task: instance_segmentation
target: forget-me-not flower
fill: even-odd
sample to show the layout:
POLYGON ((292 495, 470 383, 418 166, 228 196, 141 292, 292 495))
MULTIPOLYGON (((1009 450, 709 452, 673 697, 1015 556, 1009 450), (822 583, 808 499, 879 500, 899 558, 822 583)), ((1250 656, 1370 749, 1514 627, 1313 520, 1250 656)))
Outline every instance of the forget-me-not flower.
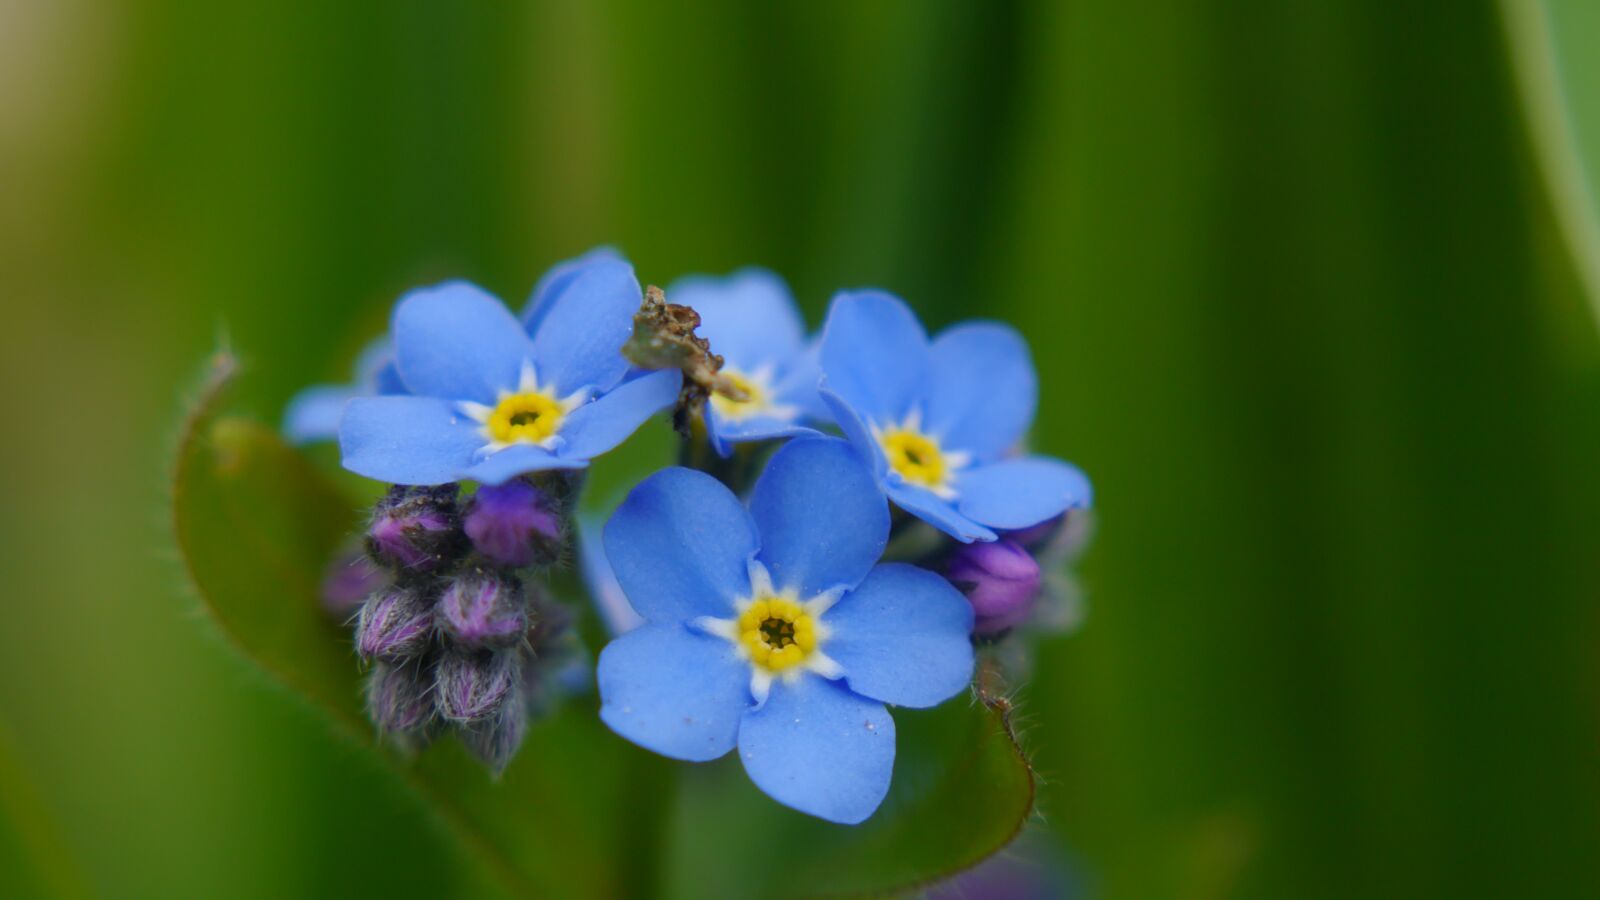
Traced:
POLYGON ((1036 375, 1026 342, 1013 328, 996 322, 975 321, 954 325, 931 342, 912 311, 898 298, 879 290, 840 292, 831 305, 821 345, 822 395, 846 436, 868 456, 880 484, 894 503, 963 542, 996 540, 995 529, 1021 529, 1090 503, 1091 488, 1084 474, 1067 463, 1041 456, 1011 456, 1033 420, 1037 401, 1036 375))
POLYGON ((878 564, 890 530, 887 504, 860 456, 843 440, 819 437, 794 439, 775 454, 754 489, 747 509, 729 489, 705 473, 681 468, 664 469, 635 488, 609 521, 604 536, 605 550, 628 600, 647 623, 609 643, 600 657, 597 676, 604 721, 617 733, 647 749, 682 760, 707 762, 735 748, 755 785, 783 804, 826 820, 856 824, 871 815, 888 791, 895 751, 895 725, 885 706, 933 707, 967 687, 973 666, 971 605, 942 577, 907 564, 878 564))
POLYGON ((396 308, 392 329, 398 375, 410 396, 357 397, 348 403, 339 428, 344 467, 367 477, 402 484, 437 484, 466 478, 493 485, 535 470, 584 468, 591 458, 612 448, 676 397, 681 377, 676 371, 654 372, 623 380, 630 366, 619 350, 632 332, 632 318, 642 294, 630 266, 617 258, 584 263, 580 272, 549 299, 532 334, 497 299, 471 284, 455 281, 409 293, 396 308))
MULTIPOLYGON (((315 385, 299 392, 286 406, 283 429, 285 436, 293 443, 301 444, 337 439, 339 422, 350 399, 364 396, 406 394, 408 390, 400 380, 394 360, 393 344, 388 335, 374 340, 365 347, 354 365, 355 377, 352 383, 315 385)), ((530 334, 536 331, 537 325, 554 300, 593 264, 623 260, 614 248, 601 246, 581 256, 558 263, 545 273, 536 285, 521 316, 530 334)))
POLYGON ((371 341, 356 360, 354 381, 347 384, 319 384, 304 389, 293 397, 285 410, 283 432, 291 443, 304 444, 337 438, 339 421, 349 400, 355 397, 407 393, 395 369, 391 342, 385 337, 371 341))
POLYGON ((815 352, 806 342, 804 321, 787 287, 779 276, 763 269, 745 268, 725 277, 688 276, 671 285, 666 294, 671 302, 692 307, 700 316, 699 336, 708 339, 711 351, 725 358, 720 374, 747 395, 743 401, 713 393, 706 406, 705 417, 708 439, 720 455, 729 456, 733 443, 788 437, 812 432, 801 422, 826 416, 816 389, 820 375, 815 352))

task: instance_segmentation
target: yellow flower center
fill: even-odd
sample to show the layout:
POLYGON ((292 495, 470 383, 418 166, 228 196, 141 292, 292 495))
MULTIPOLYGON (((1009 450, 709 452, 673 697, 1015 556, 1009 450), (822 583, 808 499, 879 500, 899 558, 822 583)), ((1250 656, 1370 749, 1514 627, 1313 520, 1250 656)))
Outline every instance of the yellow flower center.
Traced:
POLYGON ((764 409, 768 404, 765 390, 753 379, 731 368, 725 367, 718 373, 746 395, 746 400, 736 400, 715 392, 711 396, 711 402, 719 414, 726 419, 740 419, 754 415, 764 409))
POLYGON ((540 443, 555 434, 564 415, 563 405, 549 395, 537 391, 509 394, 501 399, 491 413, 486 424, 489 435, 495 442, 507 444, 521 442, 540 443))
POLYGON ((817 647, 816 622, 798 602, 778 597, 769 597, 755 600, 740 614, 737 624, 740 644, 747 650, 755 664, 774 673, 802 663, 817 647))
POLYGON ((891 468, 907 482, 932 489, 945 487, 949 474, 944 457, 937 442, 923 434, 913 430, 898 428, 882 432, 878 437, 891 468))

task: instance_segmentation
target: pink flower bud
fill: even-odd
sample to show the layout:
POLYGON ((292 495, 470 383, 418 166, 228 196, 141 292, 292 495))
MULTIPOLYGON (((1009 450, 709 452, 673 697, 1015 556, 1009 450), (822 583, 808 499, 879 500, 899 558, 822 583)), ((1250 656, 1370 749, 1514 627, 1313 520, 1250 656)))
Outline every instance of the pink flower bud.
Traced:
POLYGON ((499 714, 503 705, 516 694, 515 688, 521 679, 519 652, 515 651, 486 651, 466 652, 449 650, 440 658, 436 675, 436 691, 439 711, 446 718, 459 724, 480 721, 499 714))
POLYGON ((367 550, 373 561, 388 568, 400 571, 437 571, 454 564, 465 551, 467 542, 463 533, 456 505, 457 484, 432 487, 394 486, 377 505, 367 533, 367 550))
POLYGON ((433 621, 432 605, 423 588, 407 584, 395 584, 374 593, 362 606, 356 628, 357 649, 364 657, 397 660, 420 656, 426 651, 432 631, 433 621))
POLYGON ((451 581, 440 596, 436 608, 439 628, 456 643, 467 647, 513 647, 525 638, 528 628, 528 606, 522 583, 514 576, 491 569, 470 567, 451 581))

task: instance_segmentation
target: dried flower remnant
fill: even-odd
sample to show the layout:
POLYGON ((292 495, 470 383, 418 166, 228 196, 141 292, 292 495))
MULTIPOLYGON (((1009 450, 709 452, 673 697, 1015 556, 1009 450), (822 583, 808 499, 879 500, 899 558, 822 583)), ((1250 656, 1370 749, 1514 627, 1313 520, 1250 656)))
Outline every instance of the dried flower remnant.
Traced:
POLYGON ((643 300, 633 319, 633 334, 623 348, 623 355, 637 367, 648 370, 675 369, 683 373, 683 381, 673 413, 674 428, 682 435, 689 436, 692 417, 699 413, 713 392, 736 401, 747 400, 747 394, 736 382, 721 375, 724 358, 712 352, 708 341, 695 333, 701 322, 699 314, 690 307, 667 302, 666 296, 659 287, 652 285, 645 290, 643 300))

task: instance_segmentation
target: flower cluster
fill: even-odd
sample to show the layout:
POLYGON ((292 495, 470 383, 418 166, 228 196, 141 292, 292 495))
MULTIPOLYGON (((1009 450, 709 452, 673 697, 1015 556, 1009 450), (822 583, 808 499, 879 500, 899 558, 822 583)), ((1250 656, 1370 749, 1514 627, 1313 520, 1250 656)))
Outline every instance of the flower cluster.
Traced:
POLYGON ((328 588, 329 609, 345 608, 364 590, 355 618, 355 650, 370 663, 369 710, 381 732, 416 745, 449 728, 496 771, 512 758, 527 727, 542 654, 567 613, 540 588, 546 572, 577 556, 599 620, 613 636, 596 665, 600 718, 620 736, 670 758, 704 762, 734 751, 757 787, 791 808, 838 823, 860 823, 877 809, 890 786, 897 737, 889 707, 933 707, 967 690, 979 654, 1039 615, 1062 546, 1080 547, 1089 482, 1066 462, 1020 452, 1037 404, 1037 384, 1026 342, 1010 327, 985 321, 958 325, 930 339, 904 302, 880 291, 847 291, 835 296, 820 334, 811 336, 783 280, 749 268, 721 278, 697 276, 644 292, 625 259, 605 248, 556 267, 541 281, 520 317, 478 287, 457 281, 411 292, 395 308, 390 334, 362 356, 355 384, 310 388, 290 405, 284 431, 297 442, 337 437, 346 469, 392 485, 375 506, 361 566, 341 565, 328 588), (686 441, 683 466, 662 469, 637 483, 606 522, 574 516, 586 466, 669 407, 686 441))

